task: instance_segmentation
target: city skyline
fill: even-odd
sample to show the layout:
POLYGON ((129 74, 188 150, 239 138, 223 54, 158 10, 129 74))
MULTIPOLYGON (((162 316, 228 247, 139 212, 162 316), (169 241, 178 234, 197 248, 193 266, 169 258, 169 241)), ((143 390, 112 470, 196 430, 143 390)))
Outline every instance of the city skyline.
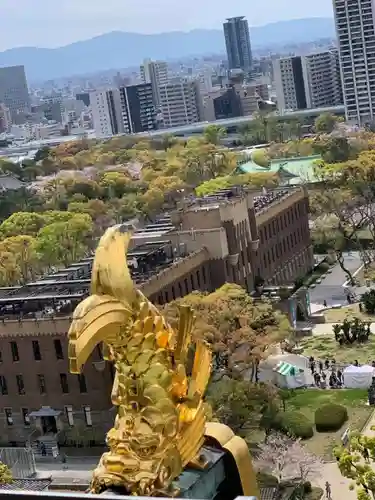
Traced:
POLYGON ((171 0, 162 0, 156 4, 148 0, 129 0, 124 10, 121 0, 109 0, 103 4, 93 4, 87 0, 81 0, 78 5, 72 0, 61 2, 34 0, 32 5, 25 0, 20 0, 18 9, 14 9, 9 0, 0 5, 0 29, 3 35, 0 44, 0 51, 22 46, 33 46, 51 48, 94 37, 107 32, 119 30, 146 34, 173 31, 189 31, 193 29, 220 29, 224 19, 240 15, 246 16, 250 26, 258 26, 279 21, 312 17, 332 17, 332 3, 325 0, 317 0, 312 4, 303 5, 297 0, 264 0, 262 9, 253 12, 246 0, 237 0, 235 8, 229 8, 227 3, 209 1, 202 3, 197 0, 192 0, 190 7, 182 17, 171 0))

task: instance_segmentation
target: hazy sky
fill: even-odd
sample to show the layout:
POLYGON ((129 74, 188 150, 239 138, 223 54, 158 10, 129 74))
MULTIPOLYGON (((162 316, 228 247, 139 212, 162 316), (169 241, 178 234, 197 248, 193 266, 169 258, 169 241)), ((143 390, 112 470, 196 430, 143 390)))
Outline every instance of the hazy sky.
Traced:
POLYGON ((230 2, 226 0, 189 0, 183 2, 173 0, 0 0, 0 50, 21 46, 55 47, 75 41, 89 38, 107 32, 115 30, 149 33, 178 30, 189 30, 195 28, 219 28, 226 17, 241 15, 247 16, 250 25, 261 25, 271 22, 295 18, 312 17, 332 17, 332 0, 316 0, 312 1, 300 0, 237 0, 230 2))

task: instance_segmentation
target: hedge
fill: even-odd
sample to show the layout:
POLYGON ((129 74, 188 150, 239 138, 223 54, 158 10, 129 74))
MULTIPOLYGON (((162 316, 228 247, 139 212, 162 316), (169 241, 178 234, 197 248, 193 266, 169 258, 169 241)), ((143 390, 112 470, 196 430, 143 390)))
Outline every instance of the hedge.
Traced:
POLYGON ((308 439, 312 437, 314 433, 313 426, 309 420, 303 413, 297 412, 290 412, 280 412, 276 417, 273 426, 275 429, 292 436, 303 439, 308 439))
POLYGON ((340 429, 344 423, 348 419, 348 415, 346 407, 338 404, 331 403, 322 406, 316 410, 315 415, 315 424, 317 432, 325 432, 336 431, 340 429))

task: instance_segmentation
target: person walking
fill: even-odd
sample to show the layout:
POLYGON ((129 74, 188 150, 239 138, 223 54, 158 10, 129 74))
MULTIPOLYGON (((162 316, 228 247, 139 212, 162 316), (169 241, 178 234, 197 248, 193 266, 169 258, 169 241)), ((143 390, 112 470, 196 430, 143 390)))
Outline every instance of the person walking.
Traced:
POLYGON ((329 482, 327 481, 326 480, 325 486, 325 490, 327 499, 330 500, 332 499, 331 492, 331 486, 329 482))

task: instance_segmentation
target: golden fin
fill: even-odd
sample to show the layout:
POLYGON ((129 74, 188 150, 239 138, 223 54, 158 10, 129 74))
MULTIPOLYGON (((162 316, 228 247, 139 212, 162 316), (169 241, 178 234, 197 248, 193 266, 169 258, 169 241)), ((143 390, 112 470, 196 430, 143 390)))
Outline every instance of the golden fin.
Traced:
POLYGON ((175 352, 175 360, 182 364, 185 364, 188 349, 191 342, 191 333, 193 326, 195 317, 193 312, 190 306, 180 306, 179 311, 180 312, 179 321, 177 340, 175 352))
POLYGON ((91 290, 91 295, 108 295, 114 297, 123 302, 132 305, 136 299, 136 293, 127 263, 127 253, 131 237, 130 232, 122 232, 121 226, 115 226, 108 229, 101 239, 95 254, 92 271, 91 290))

